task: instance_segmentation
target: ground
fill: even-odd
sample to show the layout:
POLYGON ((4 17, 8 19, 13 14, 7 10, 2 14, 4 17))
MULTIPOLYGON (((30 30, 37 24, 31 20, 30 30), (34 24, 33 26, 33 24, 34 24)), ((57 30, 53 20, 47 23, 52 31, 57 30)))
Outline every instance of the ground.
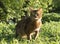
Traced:
POLYGON ((15 31, 14 27, 15 29, 15 24, 11 22, 12 23, 7 24, 3 22, 3 24, 1 21, 0 26, 0 44, 60 44, 60 13, 44 13, 43 16, 42 21, 43 23, 41 28, 40 33, 37 39, 36 40, 32 40, 30 41, 26 39, 21 39, 21 40, 17 38, 15 38, 15 31))

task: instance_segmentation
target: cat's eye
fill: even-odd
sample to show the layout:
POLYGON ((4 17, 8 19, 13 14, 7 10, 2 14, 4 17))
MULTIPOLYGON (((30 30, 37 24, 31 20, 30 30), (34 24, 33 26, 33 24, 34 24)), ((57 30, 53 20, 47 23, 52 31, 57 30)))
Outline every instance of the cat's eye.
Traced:
POLYGON ((36 16, 38 16, 38 13, 35 13, 36 16))

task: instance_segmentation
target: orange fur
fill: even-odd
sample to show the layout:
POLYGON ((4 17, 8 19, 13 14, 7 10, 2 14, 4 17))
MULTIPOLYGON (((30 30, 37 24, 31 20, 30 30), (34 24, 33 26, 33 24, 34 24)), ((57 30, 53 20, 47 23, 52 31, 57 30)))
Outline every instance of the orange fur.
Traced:
POLYGON ((39 31, 41 27, 42 23, 41 18, 42 20, 42 8, 38 9, 39 10, 35 10, 31 8, 30 7, 30 11, 31 15, 25 19, 20 19, 22 20, 18 22, 15 29, 16 29, 16 37, 18 35, 22 38, 23 38, 27 37, 27 39, 32 39, 32 35, 34 34, 34 38, 36 39, 39 33, 39 31))

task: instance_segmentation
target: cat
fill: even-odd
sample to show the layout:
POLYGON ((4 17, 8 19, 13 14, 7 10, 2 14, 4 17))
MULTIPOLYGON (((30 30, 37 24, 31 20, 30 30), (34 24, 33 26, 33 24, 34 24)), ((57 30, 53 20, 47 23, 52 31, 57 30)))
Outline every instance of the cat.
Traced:
POLYGON ((35 10, 32 8, 30 8, 30 16, 25 18, 24 20, 24 18, 20 20, 17 24, 15 30, 16 28, 16 38, 18 36, 22 38, 27 38, 29 40, 33 39, 32 38, 33 35, 35 40, 38 36, 39 34, 39 33, 42 23, 41 18, 42 20, 42 8, 40 8, 36 10, 35 10))

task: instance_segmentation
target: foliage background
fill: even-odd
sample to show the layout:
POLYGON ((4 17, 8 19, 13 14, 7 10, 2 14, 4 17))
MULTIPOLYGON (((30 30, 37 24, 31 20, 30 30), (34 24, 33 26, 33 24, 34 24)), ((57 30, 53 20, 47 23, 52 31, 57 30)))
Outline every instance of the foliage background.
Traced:
POLYGON ((9 44, 7 43, 12 44, 60 44, 60 0, 0 0, 0 43, 3 44, 9 44), (21 16, 25 16, 23 15, 28 14, 29 16, 29 8, 32 7, 35 9, 42 8, 43 10, 43 16, 42 21, 43 23, 40 34, 37 40, 35 40, 37 41, 33 40, 29 42, 28 40, 24 39, 20 40, 16 38, 15 37, 15 29, 14 29, 16 24, 20 19, 21 21, 21 16))

